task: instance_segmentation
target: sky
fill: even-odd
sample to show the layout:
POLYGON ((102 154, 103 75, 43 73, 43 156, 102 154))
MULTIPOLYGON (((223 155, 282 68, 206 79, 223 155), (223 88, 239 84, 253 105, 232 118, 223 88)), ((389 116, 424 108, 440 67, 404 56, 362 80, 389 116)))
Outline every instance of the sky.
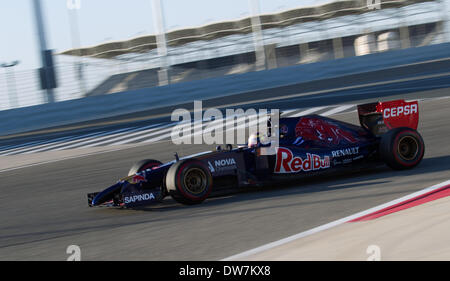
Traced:
MULTIPOLYGON (((108 41, 121 40, 154 33, 151 0, 79 0, 81 4, 78 15, 81 44, 83 47, 100 44, 108 41)), ((20 64, 15 68, 18 70, 40 68, 40 62, 32 0, 3 0, 0 4, 0 10, 3 14, 0 18, 0 63, 9 62, 19 60, 20 64)), ((170 30, 203 25, 214 22, 241 18, 250 15, 248 0, 162 0, 163 4, 166 30, 170 30)), ((41 0, 45 21, 48 47, 56 52, 60 52, 72 48, 71 33, 67 0, 41 0)), ((332 0, 259 0, 261 14, 278 12, 298 7, 322 4, 332 0)))

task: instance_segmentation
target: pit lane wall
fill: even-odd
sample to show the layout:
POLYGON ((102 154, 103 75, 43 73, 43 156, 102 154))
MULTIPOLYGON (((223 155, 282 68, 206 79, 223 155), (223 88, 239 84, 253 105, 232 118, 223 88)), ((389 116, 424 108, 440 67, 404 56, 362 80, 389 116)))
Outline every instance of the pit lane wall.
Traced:
POLYGON ((450 72, 450 43, 436 45, 392 51, 368 55, 286 67, 262 71, 221 77, 137 90, 85 98, 10 110, 0 111, 0 136, 95 120, 185 103, 196 100, 219 99, 228 100, 224 97, 233 96, 233 102, 239 102, 241 97, 257 99, 261 95, 272 94, 278 96, 287 95, 300 92, 306 89, 313 91, 332 89, 355 85, 365 84, 450 72))

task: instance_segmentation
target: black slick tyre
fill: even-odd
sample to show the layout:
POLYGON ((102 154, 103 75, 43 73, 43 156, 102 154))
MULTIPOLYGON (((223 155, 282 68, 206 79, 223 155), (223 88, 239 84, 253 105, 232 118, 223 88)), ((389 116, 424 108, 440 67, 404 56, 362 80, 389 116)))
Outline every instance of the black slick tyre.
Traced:
POLYGON ((209 169, 202 161, 194 159, 187 159, 176 163, 171 166, 166 175, 166 183, 167 191, 175 201, 187 205, 192 205, 201 203, 208 197, 212 190, 213 181, 211 173, 209 169))
POLYGON ((410 128, 403 127, 399 128, 396 128, 388 132, 382 136, 379 149, 381 158, 388 166, 396 170, 410 169, 418 165, 423 158, 425 150, 424 142, 420 134, 415 130, 410 128))

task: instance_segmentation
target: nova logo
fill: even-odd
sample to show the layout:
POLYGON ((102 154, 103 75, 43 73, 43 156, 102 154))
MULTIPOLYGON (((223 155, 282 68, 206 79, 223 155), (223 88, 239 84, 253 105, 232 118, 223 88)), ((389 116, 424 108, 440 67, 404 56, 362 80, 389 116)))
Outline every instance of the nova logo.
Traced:
POLYGON ((277 151, 276 158, 275 173, 294 173, 302 171, 306 172, 329 168, 330 166, 330 157, 326 156, 322 159, 319 155, 307 153, 305 159, 300 157, 294 157, 293 153, 289 149, 280 147, 277 151))
POLYGON ((154 197, 153 193, 146 193, 148 194, 143 194, 131 196, 128 196, 124 197, 124 203, 126 204, 138 202, 151 200, 155 200, 155 195, 154 197))
POLYGON ((236 165, 235 159, 234 158, 231 158, 227 159, 215 160, 215 166, 219 168, 220 167, 224 167, 234 165, 236 165))

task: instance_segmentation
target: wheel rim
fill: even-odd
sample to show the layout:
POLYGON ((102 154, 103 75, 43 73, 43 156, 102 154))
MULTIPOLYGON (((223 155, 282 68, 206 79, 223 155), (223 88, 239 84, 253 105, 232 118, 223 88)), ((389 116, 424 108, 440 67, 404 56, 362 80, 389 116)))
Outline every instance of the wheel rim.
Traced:
POLYGON ((403 160, 410 161, 416 158, 418 151, 419 145, 416 139, 410 136, 404 136, 399 140, 398 147, 398 154, 403 160))
POLYGON ((185 175, 184 180, 184 184, 186 188, 187 191, 193 194, 198 194, 202 193, 205 189, 207 184, 207 178, 205 173, 201 169, 195 168, 191 168, 193 169, 189 169, 185 175))

